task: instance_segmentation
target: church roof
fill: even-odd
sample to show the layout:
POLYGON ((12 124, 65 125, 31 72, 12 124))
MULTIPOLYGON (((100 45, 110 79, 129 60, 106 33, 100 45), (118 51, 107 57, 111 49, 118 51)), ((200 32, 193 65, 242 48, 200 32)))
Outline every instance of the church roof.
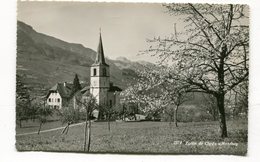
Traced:
POLYGON ((97 50, 97 52, 96 59, 93 65, 104 65, 108 66, 108 64, 106 64, 105 59, 104 53, 102 39, 101 34, 100 32, 99 44, 97 50))
POLYGON ((116 86, 112 85, 109 87, 108 93, 109 92, 117 92, 115 91, 120 92, 122 91, 122 89, 116 86))

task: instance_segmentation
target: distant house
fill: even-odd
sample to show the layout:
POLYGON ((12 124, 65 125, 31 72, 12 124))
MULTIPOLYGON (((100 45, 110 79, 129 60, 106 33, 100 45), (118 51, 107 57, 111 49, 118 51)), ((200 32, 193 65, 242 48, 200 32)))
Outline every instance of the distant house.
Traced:
POLYGON ((67 106, 71 98, 71 92, 73 84, 71 83, 63 82, 65 83, 58 83, 53 86, 49 91, 46 97, 47 99, 46 103, 53 108, 55 108, 59 109, 63 107, 63 106, 67 106))
POLYGON ((123 120, 126 121, 144 121, 146 118, 146 116, 141 114, 136 114, 133 116, 124 118, 123 120))
POLYGON ((141 114, 135 114, 136 120, 139 121, 147 119, 146 118, 146 116, 141 114))

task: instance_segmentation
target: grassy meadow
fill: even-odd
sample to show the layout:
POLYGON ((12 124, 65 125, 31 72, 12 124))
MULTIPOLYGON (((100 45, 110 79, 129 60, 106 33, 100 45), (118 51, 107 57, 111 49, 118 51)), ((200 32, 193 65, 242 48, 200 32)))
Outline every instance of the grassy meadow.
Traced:
MULTIPOLYGON (((222 154, 245 155, 247 151, 247 121, 229 121, 227 124, 229 137, 224 139, 220 139, 218 130, 219 126, 218 122, 203 122, 183 123, 179 123, 179 127, 176 128, 173 123, 171 125, 167 122, 111 122, 111 132, 108 131, 106 122, 92 122, 91 142, 90 153, 128 153, 171 154, 222 154)), ((20 151, 27 151, 31 150, 36 151, 58 151, 83 152, 84 130, 85 125, 81 124, 70 128, 67 135, 61 135, 61 130, 41 133, 40 135, 36 134, 19 136, 16 136, 16 148, 20 151)), ((34 132, 38 130, 37 123, 28 123, 29 127, 17 128, 17 134, 28 132, 34 132)), ((60 127, 62 123, 56 122, 52 122, 43 125, 43 130, 60 127)))

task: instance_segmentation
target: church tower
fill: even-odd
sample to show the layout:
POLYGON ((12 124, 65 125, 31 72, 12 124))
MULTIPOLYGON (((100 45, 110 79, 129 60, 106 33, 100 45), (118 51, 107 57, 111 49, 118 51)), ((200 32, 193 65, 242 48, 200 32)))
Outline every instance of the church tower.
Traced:
POLYGON ((105 106, 107 106, 108 102, 108 92, 110 84, 110 77, 109 66, 105 61, 103 46, 102 41, 101 33, 100 33, 98 49, 97 48, 97 53, 95 61, 92 65, 90 69, 90 93, 96 98, 97 102, 97 104, 105 106))

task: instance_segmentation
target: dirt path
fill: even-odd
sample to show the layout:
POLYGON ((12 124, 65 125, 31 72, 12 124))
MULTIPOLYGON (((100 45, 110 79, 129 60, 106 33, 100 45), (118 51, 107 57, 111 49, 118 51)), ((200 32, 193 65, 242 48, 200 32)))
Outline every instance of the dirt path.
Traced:
MULTIPOLYGON (((41 133, 43 133, 59 130, 64 129, 64 125, 63 127, 54 128, 46 130, 42 130, 41 133)), ((21 136, 28 135, 37 134, 38 132, 37 130, 36 132, 32 132, 26 133, 16 134, 16 136, 21 136)), ((72 127, 84 124, 86 122, 81 122, 83 123, 79 123, 70 125, 70 127, 72 127)))

